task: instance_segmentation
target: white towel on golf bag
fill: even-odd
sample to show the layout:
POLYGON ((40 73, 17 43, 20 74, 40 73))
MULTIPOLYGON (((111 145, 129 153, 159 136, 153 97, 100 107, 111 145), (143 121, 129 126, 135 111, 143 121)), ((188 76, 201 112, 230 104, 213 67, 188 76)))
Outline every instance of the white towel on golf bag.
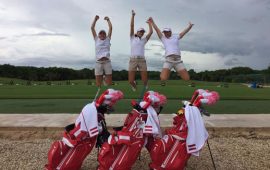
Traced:
POLYGON ((143 133, 147 133, 152 134, 156 136, 161 137, 162 135, 160 127, 160 123, 159 118, 154 108, 150 105, 147 109, 147 115, 148 113, 147 120, 145 126, 143 130, 143 133))
POLYGON ((195 156, 199 156, 199 151, 201 150, 205 143, 208 137, 208 133, 205 127, 204 122, 202 118, 201 114, 198 108, 194 106, 186 105, 185 110, 185 116, 187 123, 188 129, 188 133, 186 141, 187 152, 190 153, 195 156))
POLYGON ((75 132, 79 134, 82 131, 88 132, 90 137, 92 137, 98 135, 98 119, 97 110, 94 102, 87 104, 82 110, 75 123, 77 127, 80 123, 80 127, 79 132, 75 132))

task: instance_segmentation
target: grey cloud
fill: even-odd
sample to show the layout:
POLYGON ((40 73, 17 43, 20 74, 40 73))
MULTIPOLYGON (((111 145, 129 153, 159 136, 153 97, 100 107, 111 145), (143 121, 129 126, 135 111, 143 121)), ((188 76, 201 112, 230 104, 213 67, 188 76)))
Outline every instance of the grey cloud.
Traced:
POLYGON ((153 44, 153 43, 149 45, 152 47, 160 47, 160 49, 164 50, 165 49, 163 45, 157 44, 153 44))
MULTIPOLYGON (((180 42, 180 46, 181 50, 208 54, 211 53, 217 53, 222 56, 227 66, 241 62, 252 67, 261 68, 265 67, 265 61, 269 58, 270 50, 269 46, 270 38, 269 34, 270 0, 259 0, 239 1, 231 0, 227 1, 197 0, 188 1, 176 0, 172 0, 169 2, 161 0, 153 1, 127 1, 123 0, 117 1, 111 1, 109 0, 100 2, 92 0, 87 1, 69 0, 64 0, 52 1, 49 3, 45 0, 29 0, 27 1, 15 0, 13 1, 4 1, 2 6, 6 7, 19 6, 22 11, 31 12, 31 18, 24 20, 8 20, 0 21, 4 25, 10 25, 12 22, 12 28, 41 28, 50 32, 54 32, 49 35, 47 32, 35 34, 25 34, 25 36, 62 36, 67 37, 71 35, 74 40, 79 43, 85 44, 89 42, 89 22, 96 13, 102 15, 107 15, 111 16, 113 24, 112 51, 112 60, 114 69, 127 69, 127 62, 123 63, 129 55, 121 53, 128 53, 129 43, 128 35, 129 31, 130 13, 131 9, 135 9, 136 13, 135 26, 146 26, 145 19, 151 15, 161 30, 164 27, 171 27, 174 33, 183 30, 187 25, 188 21, 192 21, 195 25, 192 29, 180 42), (117 53, 122 54, 118 58, 114 58, 114 49, 118 49, 117 53), (250 57, 250 61, 245 59, 250 57), (231 56, 235 56, 233 60, 231 56)), ((157 43, 160 42, 155 30, 147 46, 146 51, 154 49, 153 52, 164 52, 163 46, 157 43)), ((57 61, 58 63, 72 66, 78 64, 79 67, 84 64, 76 61, 72 63, 68 63, 57 61)), ((159 62, 150 57, 149 68, 155 68, 155 62, 159 62)), ((105 25, 107 30, 107 24, 100 20, 97 24, 97 29, 105 25)), ((73 55, 60 52, 58 56, 65 55, 73 55)), ((43 62, 49 64, 53 61, 46 61, 44 58, 43 62)), ((17 45, 14 41, 13 45, 13 49, 17 45)), ((40 53, 47 53, 45 49, 40 53)), ((36 44, 28 44, 29 47, 36 44)), ((22 52, 20 56, 26 56, 22 52)), ((35 64, 43 64, 36 61, 35 64)), ((7 35, 2 34, 3 37, 7 35)))
POLYGON ((243 20, 246 22, 253 24, 257 24, 261 23, 264 19, 264 17, 260 16, 255 16, 251 17, 245 18, 243 20))
POLYGON ((29 34, 23 34, 15 36, 17 37, 26 37, 31 36, 29 37, 34 36, 61 36, 68 37, 71 35, 64 33, 60 33, 54 32, 56 33, 43 32, 39 32, 41 33, 29 34))
POLYGON ((127 70, 128 66, 128 63, 130 55, 128 54, 121 53, 117 53, 113 56, 117 56, 117 58, 115 57, 111 57, 111 61, 113 70, 127 70))
POLYGON ((232 55, 230 54, 239 55, 249 55, 253 52, 252 47, 254 45, 252 41, 246 41, 234 36, 231 36, 229 33, 228 35, 223 37, 221 36, 215 36, 204 34, 203 34, 194 33, 189 35, 189 37, 184 37, 181 41, 181 49, 187 51, 191 51, 205 53, 219 53, 223 56, 232 55))
POLYGON ((54 66, 70 67, 75 68, 94 68, 94 65, 95 61, 91 59, 80 59, 80 58, 76 60, 71 58, 78 58, 75 56, 67 56, 66 59, 56 58, 58 57, 49 58, 46 56, 36 56, 38 57, 33 57, 25 58, 22 60, 16 60, 10 63, 11 64, 25 66, 35 66, 39 67, 54 66))
POLYGON ((223 63, 227 66, 237 66, 243 64, 236 58, 232 58, 227 60, 223 63))
POLYGON ((155 57, 157 59, 153 59, 153 57, 152 56, 150 60, 150 56, 148 60, 147 58, 147 64, 148 70, 157 71, 161 71, 163 65, 163 61, 159 59, 158 60, 159 56, 155 57))
POLYGON ((6 37, 0 37, 0 40, 6 39, 6 37))
POLYGON ((32 34, 30 35, 32 36, 71 36, 69 34, 63 33, 54 33, 40 32, 42 33, 32 34))

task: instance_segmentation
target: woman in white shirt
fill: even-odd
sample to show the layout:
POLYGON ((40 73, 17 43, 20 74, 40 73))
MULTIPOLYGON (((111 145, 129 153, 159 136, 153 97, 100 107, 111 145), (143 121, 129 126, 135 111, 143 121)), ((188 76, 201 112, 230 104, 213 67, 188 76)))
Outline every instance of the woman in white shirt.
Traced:
POLYGON ((144 37, 143 38, 145 31, 143 28, 139 28, 136 33, 135 35, 134 32, 134 21, 135 13, 133 9, 132 12, 131 22, 130 29, 130 36, 131 50, 131 54, 129 64, 129 71, 128 78, 133 91, 136 91, 135 75, 137 70, 140 71, 141 77, 142 80, 145 87, 147 88, 148 77, 147 72, 147 66, 145 58, 145 45, 150 38, 153 32, 152 25, 151 23, 148 19, 147 22, 149 26, 149 33, 144 37))
POLYGON ((160 76, 161 81, 161 85, 165 86, 165 82, 169 77, 171 69, 174 68, 175 70, 182 79, 186 81, 190 79, 189 74, 186 69, 181 58, 181 53, 179 44, 179 40, 183 38, 186 33, 188 33, 193 26, 193 25, 195 25, 190 22, 188 27, 177 35, 173 35, 171 29, 169 28, 164 28, 162 34, 160 30, 154 22, 152 18, 150 18, 151 21, 154 28, 157 33, 159 38, 162 42, 164 46, 165 50, 165 63, 163 64, 163 68, 161 73, 160 76))
POLYGON ((108 23, 109 28, 108 35, 107 35, 105 30, 101 30, 97 35, 95 28, 96 23, 100 16, 96 15, 91 27, 91 29, 95 42, 95 49, 96 59, 95 68, 96 84, 99 88, 101 86, 103 78, 103 74, 105 73, 105 82, 107 85, 111 85, 112 83, 112 68, 110 58, 110 48, 111 44, 110 43, 112 32, 112 25, 108 16, 103 19, 106 20, 108 23))

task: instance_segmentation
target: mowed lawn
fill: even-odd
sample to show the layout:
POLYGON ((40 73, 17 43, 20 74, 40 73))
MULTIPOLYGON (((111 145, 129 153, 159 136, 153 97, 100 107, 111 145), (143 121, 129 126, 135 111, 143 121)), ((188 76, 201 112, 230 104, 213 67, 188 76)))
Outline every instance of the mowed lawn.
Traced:
MULTIPOLYGON (((47 82, 32 82, 31 86, 26 86, 26 81, 13 79, 15 85, 6 85, 11 80, 9 79, 0 78, 0 105, 0 113, 79 113, 82 107, 87 103, 92 101, 96 93, 97 88, 86 80, 82 80, 70 81, 71 85, 66 85, 66 81, 51 82, 53 85, 47 85, 47 82)), ((194 90, 200 88, 218 91, 220 93, 221 99, 215 106, 206 107, 208 111, 215 114, 232 113, 270 113, 270 107, 267 106, 270 104, 270 88, 254 89, 248 88, 246 85, 229 83, 228 88, 218 87, 221 83, 213 82, 204 82, 194 81, 196 85, 195 87, 190 87, 188 83, 180 80, 170 80, 165 87, 160 86, 158 81, 153 80, 149 82, 149 90, 157 91, 166 95, 168 99, 168 102, 164 109, 163 113, 171 113, 177 111, 181 106, 181 100, 189 100, 193 94, 194 90)), ((142 95, 142 86, 140 80, 138 83, 138 90, 134 93, 126 81, 120 81, 115 83, 111 88, 122 90, 125 96, 123 100, 116 105, 116 113, 127 113, 131 108, 130 103, 131 99, 137 100, 142 95)), ((102 90, 104 90, 109 87, 103 87, 102 90)))

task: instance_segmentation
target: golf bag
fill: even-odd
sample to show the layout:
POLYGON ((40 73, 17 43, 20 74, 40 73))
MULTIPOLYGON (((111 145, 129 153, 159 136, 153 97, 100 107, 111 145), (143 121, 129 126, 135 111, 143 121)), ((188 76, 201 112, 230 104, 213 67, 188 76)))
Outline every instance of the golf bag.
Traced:
POLYGON ((134 109, 127 115, 126 119, 122 128, 118 129, 113 133, 112 133, 107 142, 102 145, 101 150, 98 157, 99 165, 98 170, 130 170, 137 159, 148 138, 152 138, 156 136, 161 136, 160 127, 158 117, 156 110, 152 106, 158 107, 166 103, 166 97, 155 92, 150 91, 146 93, 143 102, 140 102, 140 104, 133 104, 134 109))
MULTIPOLYGON (((173 119, 173 127, 165 131, 165 134, 162 139, 154 139, 152 146, 146 146, 150 154, 152 162, 149 165, 150 169, 159 170, 181 170, 185 168, 187 162, 191 155, 199 156, 199 152, 204 145, 208 137, 208 134, 205 128, 204 123, 202 119, 200 109, 198 108, 202 103, 206 103, 210 100, 212 105, 220 98, 216 92, 212 92, 213 95, 204 94, 204 95, 199 94, 196 90, 191 100, 197 105, 193 106, 191 102, 184 102, 184 107, 179 110, 173 119)), ((208 92, 209 91, 203 91, 208 92)))
POLYGON ((190 156, 191 155, 187 153, 186 147, 187 129, 187 125, 184 114, 180 115, 178 115, 173 118, 173 127, 169 129, 165 130, 165 134, 162 139, 154 139, 152 145, 146 147, 149 151, 152 162, 149 165, 151 169, 160 170, 177 170, 184 169, 188 160, 190 156))
POLYGON ((48 164, 44 165, 47 170, 56 170, 54 169, 61 170, 79 170, 83 162, 86 157, 91 151, 94 146, 96 141, 96 137, 95 137, 93 138, 86 139, 78 143, 77 145, 73 147, 69 147, 67 144, 62 141, 55 141, 52 145, 48 153, 48 164))
POLYGON ((110 134, 107 130, 104 115, 104 113, 108 113, 113 104, 115 104, 117 100, 121 99, 123 96, 122 92, 111 89, 104 92, 97 101, 86 105, 76 120, 75 124, 68 125, 65 129, 62 140, 56 141, 52 144, 50 149, 48 153, 48 163, 44 166, 48 170, 79 170, 83 162, 86 157, 91 151, 95 145, 100 146, 105 142, 110 134))

